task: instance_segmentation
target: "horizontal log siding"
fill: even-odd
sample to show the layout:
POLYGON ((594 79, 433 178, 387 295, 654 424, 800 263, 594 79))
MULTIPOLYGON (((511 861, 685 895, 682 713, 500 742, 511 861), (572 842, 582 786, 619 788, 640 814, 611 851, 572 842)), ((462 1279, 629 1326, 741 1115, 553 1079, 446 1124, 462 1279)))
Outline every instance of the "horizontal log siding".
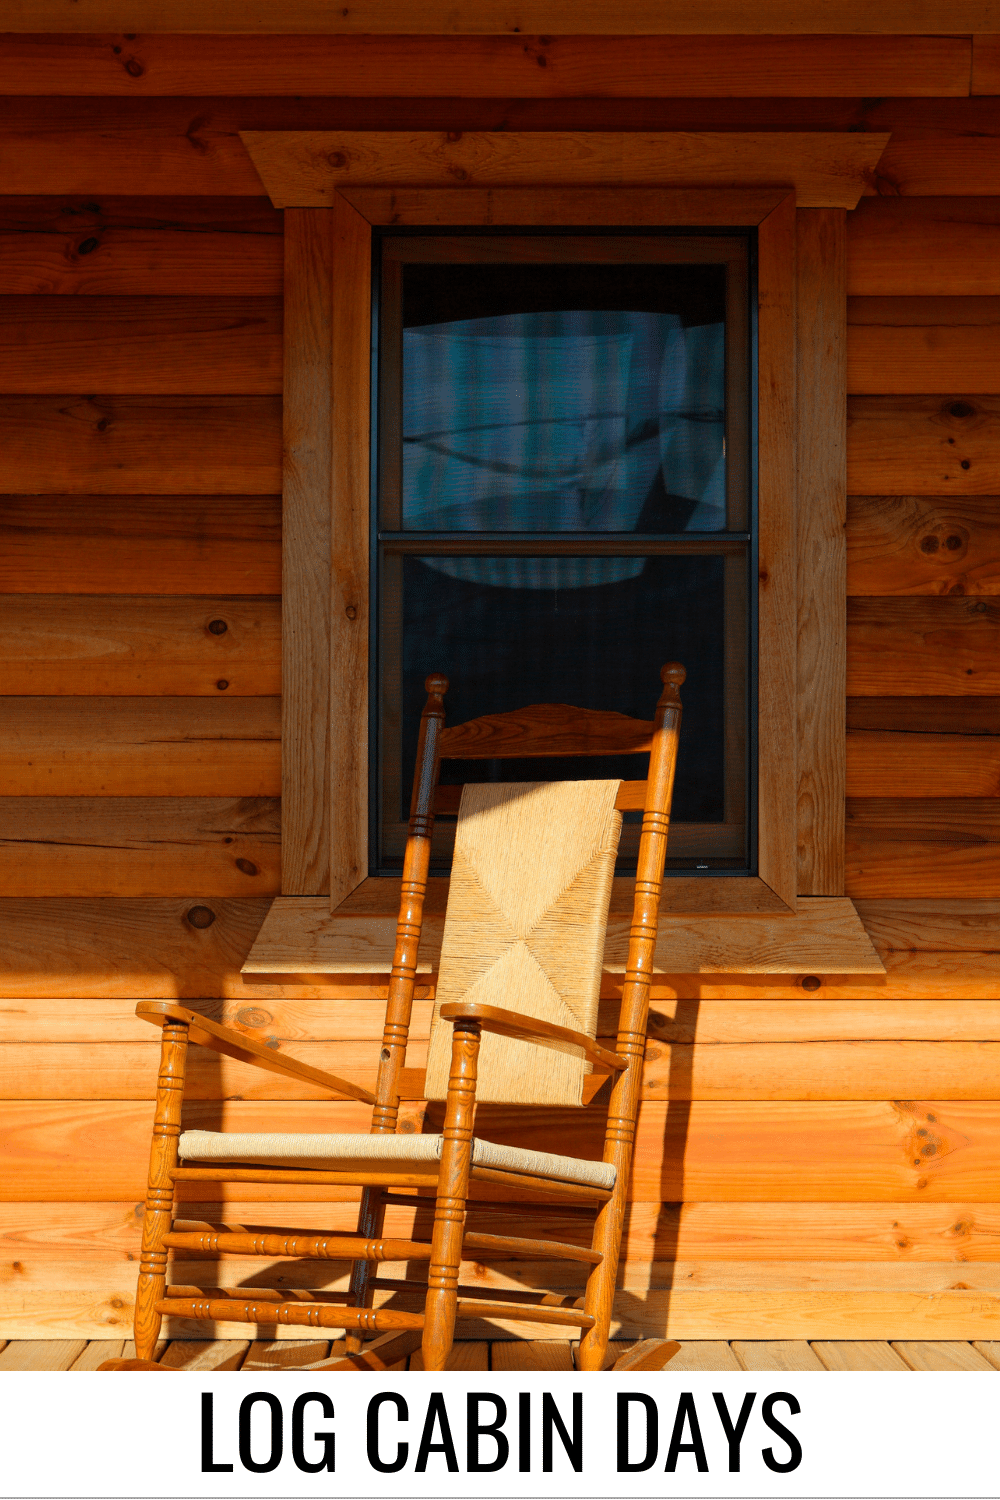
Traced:
MULTIPOLYGON (((878 175, 848 224, 850 414, 848 887, 886 965, 887 975, 662 975, 656 982, 620 1311, 626 1335, 680 1328, 686 1337, 990 1337, 1000 1294, 1000 1121, 994 1052, 1000 1045, 1000 867, 996 594, 1000 593, 1000 385, 994 346, 1000 282, 1000 105, 942 94, 968 92, 968 43, 950 38, 843 46, 829 78, 787 43, 749 42, 765 73, 740 66, 731 86, 780 89, 782 57, 793 58, 795 88, 822 98, 637 98, 626 113, 612 99, 498 98, 504 92, 641 91, 653 57, 644 38, 641 71, 586 73, 586 50, 552 44, 545 69, 505 40, 502 65, 475 99, 195 97, 203 87, 248 93, 256 43, 240 40, 246 60, 223 78, 203 47, 147 38, 139 81, 87 38, 62 82, 48 52, 23 38, 11 88, 122 89, 122 97, 10 98, 3 130, 17 138, 0 171, 0 415, 5 457, 0 526, 4 749, 0 834, 0 1090, 11 1150, 0 1213, 3 1258, 0 1337, 125 1337, 134 1287, 156 1038, 133 1017, 136 997, 180 998, 274 1046, 367 1078, 385 981, 362 975, 323 985, 244 985, 239 972, 278 881, 281 227, 237 138, 239 128, 890 129, 878 175), (894 76, 926 88, 938 98, 892 99, 894 76)), ((191 1122, 309 1129, 363 1125, 355 1104, 328 1102, 205 1053, 192 1068, 191 1122)), ((191 1215, 349 1229, 355 1206, 341 1190, 262 1189, 220 1205, 206 1186, 191 1215)), ((573 1151, 598 1151, 600 1099, 580 1115, 544 1121, 573 1151)), ((496 1111, 483 1131, 535 1144, 539 1120, 496 1111)), ((514 1203, 479 1215, 483 1230, 532 1234, 514 1203)), ((420 984, 409 1066, 420 1067, 433 989, 420 984)), ((325 63, 306 41, 285 48, 297 85, 325 63)), ((222 1260, 211 1279, 274 1278, 272 1267, 222 1260)), ((687 64, 655 89, 702 89, 692 43, 687 64)), ((600 1031, 610 1033, 621 980, 605 975, 600 1031)), ((552 1233, 577 1239, 580 1224, 553 1210, 552 1233)), ((411 1233, 413 1214, 392 1209, 386 1233, 411 1233)), ((404 1112, 431 1127, 435 1111, 411 1097, 404 1112)), ((511 1281, 502 1262, 487 1274, 498 1287, 511 1281)), ((330 1275, 305 1263, 303 1286, 330 1275)))

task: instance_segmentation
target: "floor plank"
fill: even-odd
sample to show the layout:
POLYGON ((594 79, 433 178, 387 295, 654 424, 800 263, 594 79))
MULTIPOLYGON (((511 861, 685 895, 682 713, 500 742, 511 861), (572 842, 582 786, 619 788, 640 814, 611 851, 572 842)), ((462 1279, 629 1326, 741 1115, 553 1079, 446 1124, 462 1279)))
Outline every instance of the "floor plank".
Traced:
POLYGON ((71 1367, 74 1372, 79 1371, 96 1370, 105 1361, 113 1358, 134 1357, 125 1355, 125 1340, 91 1340, 86 1346, 71 1367))
POLYGON ((727 1342, 723 1340, 694 1340, 681 1342, 681 1349, 669 1362, 665 1368, 670 1371, 704 1371, 739 1370, 743 1368, 727 1342))
POLYGON ((491 1350, 492 1370, 572 1370, 574 1366, 571 1344, 560 1340, 508 1340, 493 1342, 491 1350))
POLYGON ((241 1367, 250 1345, 250 1340, 204 1341, 178 1341, 171 1342, 159 1363, 165 1368, 190 1371, 233 1370, 241 1367))
POLYGON ((972 1347, 982 1355, 994 1367, 1000 1369, 1000 1342, 994 1341, 975 1340, 972 1347))
POLYGON ((11 1340, 0 1354, 0 1371, 68 1371, 86 1347, 87 1340, 54 1340, 11 1340))
MULTIPOLYGON (((790 1371, 822 1370, 824 1366, 806 1340, 783 1340, 753 1341, 733 1341, 730 1348, 743 1369, 755 1371, 775 1370, 790 1371)), ((676 1369, 676 1359, 673 1363, 676 1369)))
MULTIPOLYGON (((489 1344, 484 1341, 462 1341, 454 1343, 445 1367, 448 1370, 489 1370, 489 1344)), ((411 1371, 425 1369, 421 1351, 417 1350, 409 1358, 409 1367, 411 1371)))
POLYGON ((835 1371, 850 1371, 873 1370, 905 1371, 910 1368, 888 1342, 875 1340, 850 1341, 846 1340, 812 1342, 811 1347, 827 1370, 835 1371))
POLYGON ((971 1343, 960 1341, 893 1341, 892 1346, 911 1369, 920 1371, 961 1370, 982 1370, 995 1371, 995 1366, 973 1347, 971 1343))
MULTIPOLYGON (((168 1346, 170 1341, 166 1339, 161 1339, 156 1343, 152 1357, 154 1361, 160 1361, 168 1346)), ((127 1340, 124 1345, 122 1357, 126 1359, 133 1359, 137 1357, 135 1344, 134 1340, 127 1340)))
POLYGON ((328 1360, 330 1356, 330 1340, 318 1341, 281 1340, 267 1341, 259 1340, 252 1343, 241 1367, 245 1371, 313 1368, 322 1361, 328 1360))

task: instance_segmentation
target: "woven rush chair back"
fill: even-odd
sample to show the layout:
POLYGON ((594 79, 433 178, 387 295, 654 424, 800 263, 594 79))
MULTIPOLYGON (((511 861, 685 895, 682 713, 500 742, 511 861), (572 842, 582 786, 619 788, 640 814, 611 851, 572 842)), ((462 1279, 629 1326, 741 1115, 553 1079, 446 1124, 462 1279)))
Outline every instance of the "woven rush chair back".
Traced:
MULTIPOLYGON (((622 816, 615 806, 620 780, 465 785, 460 805, 425 1084, 427 1099, 446 1098, 452 1051, 452 1027, 440 1020, 441 1005, 466 999, 494 1005, 595 1036, 606 929, 622 816)), ((577 1049, 544 1050, 524 1040, 484 1033, 478 1063, 477 1101, 483 1103, 582 1105, 584 1074, 592 1069, 577 1049)))

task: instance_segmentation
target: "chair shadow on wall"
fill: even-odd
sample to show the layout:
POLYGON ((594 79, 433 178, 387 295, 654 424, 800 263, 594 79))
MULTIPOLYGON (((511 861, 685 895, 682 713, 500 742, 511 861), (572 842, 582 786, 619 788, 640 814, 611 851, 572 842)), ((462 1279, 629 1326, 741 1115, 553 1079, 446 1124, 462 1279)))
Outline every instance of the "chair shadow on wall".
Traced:
MULTIPOLYGON (((681 1236, 681 1218, 684 1205, 685 1162, 692 1106, 693 1056, 700 1002, 697 984, 692 996, 674 1001, 674 1017, 661 1015, 652 999, 647 1029, 646 1076, 655 1071, 656 1091, 662 1099, 664 1083, 667 1096, 660 1150, 659 1201, 651 1213, 640 1188, 633 1190, 633 1203, 627 1216, 615 1304, 616 1321, 621 1324, 621 1332, 611 1336, 621 1338, 679 1337, 669 1326, 681 1236), (624 1264, 629 1263, 631 1280, 639 1264, 648 1267, 648 1284, 644 1289, 622 1287, 624 1264)), ((654 1176, 654 1162, 648 1162, 648 1176, 654 1176)))

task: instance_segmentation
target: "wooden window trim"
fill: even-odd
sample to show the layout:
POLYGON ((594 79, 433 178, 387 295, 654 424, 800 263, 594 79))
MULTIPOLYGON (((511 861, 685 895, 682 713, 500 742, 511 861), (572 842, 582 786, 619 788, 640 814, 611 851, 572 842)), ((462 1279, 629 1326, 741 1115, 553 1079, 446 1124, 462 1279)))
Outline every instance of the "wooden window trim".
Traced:
MULTIPOLYGON (((797 213, 795 192, 787 188, 619 187, 624 136, 610 137, 608 187, 423 186, 419 177, 444 172, 440 136, 393 133, 396 185, 341 182, 329 164, 320 207, 289 207, 286 213, 286 446, 284 615, 283 896, 328 898, 329 908, 360 919, 394 915, 395 881, 367 879, 368 617, 371 229, 386 224, 726 225, 758 228, 758 481, 760 501, 758 872, 753 878, 671 879, 667 888, 672 911, 710 916, 791 917, 801 896, 843 897, 844 625, 843 569, 844 451, 844 206, 860 197, 863 169, 852 156, 836 191, 810 189, 837 202, 797 213), (796 495, 808 496, 808 514, 796 537, 796 495)), ((275 201, 316 202, 316 182, 303 184, 303 153, 316 173, 317 133, 244 137, 275 201), (280 187, 275 141, 284 152, 292 186, 280 187)), ((370 174, 372 133, 322 133, 326 163, 358 162, 370 174)), ((879 963, 858 924, 851 947, 851 964, 879 963)), ((819 969, 845 960, 843 948, 824 954, 820 943, 812 962, 819 969)), ((267 923, 270 943, 285 902, 280 897, 267 923)), ((254 951, 244 971, 251 977, 263 955, 254 951)), ((867 152, 872 166, 885 141, 867 152)), ((753 945, 748 925, 741 948, 753 945)), ((592 155, 586 170, 600 177, 592 155)))

